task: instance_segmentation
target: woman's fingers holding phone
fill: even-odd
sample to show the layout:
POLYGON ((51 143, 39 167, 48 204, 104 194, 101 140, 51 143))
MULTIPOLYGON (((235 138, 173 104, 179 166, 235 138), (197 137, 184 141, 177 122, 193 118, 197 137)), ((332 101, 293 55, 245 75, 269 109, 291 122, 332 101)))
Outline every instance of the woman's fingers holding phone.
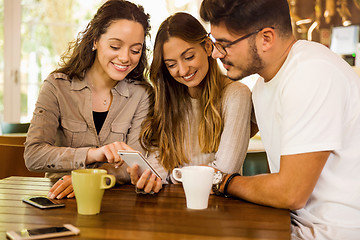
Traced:
POLYGON ((146 186, 148 182, 149 177, 151 173, 152 172, 148 169, 144 171, 136 183, 136 187, 140 189, 145 189, 146 186))
POLYGON ((149 193, 152 191, 156 193, 160 191, 162 187, 162 183, 160 178, 157 178, 155 174, 151 173, 151 171, 146 169, 138 181, 136 185, 137 188, 142 189, 145 191, 143 192, 149 193))
POLYGON ((160 178, 156 178, 156 183, 154 187, 153 186, 153 190, 156 194, 157 193, 162 189, 162 182, 160 178))
POLYGON ((146 184, 144 188, 144 190, 146 193, 150 193, 155 185, 155 182, 156 176, 153 174, 152 173, 146 184))
POLYGON ((137 185, 137 183, 139 179, 138 171, 139 167, 137 164, 134 164, 134 165, 130 167, 130 166, 127 168, 127 172, 130 174, 131 182, 133 185, 137 185))

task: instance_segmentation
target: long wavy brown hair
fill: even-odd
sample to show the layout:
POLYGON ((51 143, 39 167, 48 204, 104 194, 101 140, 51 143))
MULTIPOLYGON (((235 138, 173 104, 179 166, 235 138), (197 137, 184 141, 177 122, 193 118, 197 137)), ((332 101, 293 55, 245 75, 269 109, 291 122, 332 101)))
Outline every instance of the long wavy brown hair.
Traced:
MULTIPOLYGON (((143 7, 124 0, 108 0, 100 7, 94 17, 88 24, 84 31, 79 33, 77 39, 70 43, 68 49, 62 56, 59 65, 61 67, 53 71, 67 74, 71 78, 76 77, 82 80, 85 72, 93 65, 96 56, 96 52, 92 51, 93 43, 98 40, 102 34, 106 33, 108 27, 116 20, 124 19, 134 21, 139 23, 143 26, 145 35, 144 38, 148 35, 150 30, 149 15, 145 13, 143 7)), ((144 41, 140 60, 137 66, 128 74, 128 78, 140 81, 145 81, 145 71, 148 67, 146 52, 146 42, 144 41)))
MULTIPOLYGON (((176 81, 169 72, 163 60, 163 45, 172 37, 177 37, 187 42, 194 44, 201 44, 205 48, 205 41, 207 41, 207 32, 198 20, 189 14, 185 13, 177 13, 169 17, 161 24, 156 36, 154 48, 153 59, 150 69, 150 80, 154 90, 152 95, 154 103, 150 110, 148 117, 143 123, 141 142, 144 148, 149 151, 159 151, 159 160, 163 167, 170 171, 175 167, 183 165, 190 162, 185 153, 185 141, 189 127, 188 117, 191 112, 191 101, 187 86, 176 81)), ((221 106, 222 108, 222 92, 225 86, 224 76, 221 72, 216 61, 210 55, 208 58, 209 69, 207 74, 201 84, 203 90, 200 98, 201 120, 198 133, 201 150, 205 153, 216 152, 219 146, 221 134, 223 130, 223 124, 221 106)))

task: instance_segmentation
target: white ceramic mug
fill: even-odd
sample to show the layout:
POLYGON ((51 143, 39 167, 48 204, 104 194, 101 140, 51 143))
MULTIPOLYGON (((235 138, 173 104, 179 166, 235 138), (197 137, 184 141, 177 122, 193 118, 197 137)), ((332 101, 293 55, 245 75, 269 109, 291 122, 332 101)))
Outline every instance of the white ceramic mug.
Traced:
POLYGON ((192 209, 206 209, 208 205, 208 201, 212 186, 214 177, 214 169, 210 167, 206 166, 188 166, 181 168, 173 168, 173 176, 177 181, 182 182, 185 193, 186 198, 187 208, 192 209))

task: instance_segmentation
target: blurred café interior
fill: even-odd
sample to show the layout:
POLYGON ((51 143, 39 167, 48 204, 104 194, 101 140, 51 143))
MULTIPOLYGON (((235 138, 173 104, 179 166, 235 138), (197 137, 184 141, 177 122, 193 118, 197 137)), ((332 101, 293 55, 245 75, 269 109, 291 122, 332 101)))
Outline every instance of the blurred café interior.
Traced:
MULTIPOLYGON (((57 68, 61 55, 67 48, 69 42, 75 39, 77 33, 83 30, 98 8, 105 0, 11 0, 0 0, 0 135, 21 135, 20 143, 22 147, 18 152, 18 157, 22 160, 23 145, 41 85, 43 81, 51 71, 57 68)), ((360 48, 359 37, 360 15, 360 0, 288 0, 291 12, 293 27, 297 39, 305 39, 318 42, 325 45, 341 56, 360 74, 360 48)), ((199 8, 202 0, 129 0, 142 5, 151 17, 151 38, 147 38, 149 51, 151 51, 156 33, 159 25, 166 17, 176 12, 183 11, 190 13, 199 19, 199 8)), ((251 169, 246 175, 251 175, 268 171, 265 153, 261 141, 260 134, 250 140, 247 159, 252 159, 245 162, 244 168, 251 169)), ((258 76, 253 75, 240 80, 251 89, 258 76)), ((209 32, 210 30, 209 24, 203 23, 209 32)), ((3 169, 4 176, 11 174, 3 169)))
MULTIPOLYGON (((85 1, 77 0, 0 0, 0 121, 6 123, 26 123, 30 122, 39 90, 43 81, 49 73, 56 68, 62 53, 66 50, 68 43, 75 38, 77 33, 82 30, 104 0, 89 0, 85 1)), ((324 44, 340 55, 359 72, 360 64, 359 47, 360 0, 288 0, 291 10, 294 31, 298 39, 306 39, 324 44)), ((175 12, 182 11, 189 12, 199 19, 198 10, 202 0, 130 0, 134 2, 143 5, 146 11, 151 15, 152 37, 148 44, 150 52, 159 24, 167 17, 175 12)), ((256 77, 251 76, 247 79, 242 80, 251 87, 256 77)), ((208 25, 204 23, 207 29, 210 30, 208 25)))

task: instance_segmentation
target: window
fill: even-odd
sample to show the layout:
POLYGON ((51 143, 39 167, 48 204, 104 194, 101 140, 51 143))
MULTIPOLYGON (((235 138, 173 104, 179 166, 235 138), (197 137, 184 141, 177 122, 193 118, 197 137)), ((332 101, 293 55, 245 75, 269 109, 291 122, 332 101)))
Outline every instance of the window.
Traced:
MULTIPOLYGON (((5 121, 12 122, 29 122, 31 119, 41 84, 48 74, 58 67, 58 63, 61 55, 67 48, 69 42, 75 39, 78 33, 83 30, 88 22, 93 16, 103 1, 95 0, 89 0, 85 1, 77 0, 2 0, 0 3, 0 14, 4 16, 6 38, 4 42, 4 38, 3 27, 0 31, 0 52, 3 53, 4 49, 10 49, 0 56, 0 113, 5 121), (4 65, 6 70, 9 72, 3 73, 4 65)), ((2 20, 0 24, 3 25, 2 20)))
POLYGON ((59 1, 55 0, 22 0, 21 44, 21 118, 25 121, 30 121, 34 109, 38 94, 39 89, 43 81, 47 76, 51 72, 58 67, 58 63, 61 55, 68 47, 68 43, 76 38, 78 32, 82 31, 95 13, 101 2, 97 0, 88 1, 75 0, 63 0, 59 1))

